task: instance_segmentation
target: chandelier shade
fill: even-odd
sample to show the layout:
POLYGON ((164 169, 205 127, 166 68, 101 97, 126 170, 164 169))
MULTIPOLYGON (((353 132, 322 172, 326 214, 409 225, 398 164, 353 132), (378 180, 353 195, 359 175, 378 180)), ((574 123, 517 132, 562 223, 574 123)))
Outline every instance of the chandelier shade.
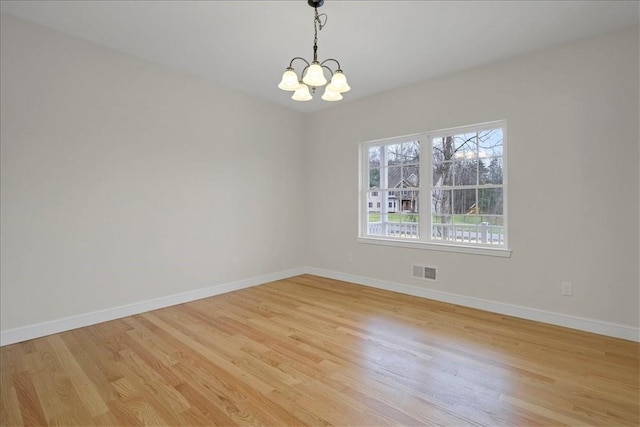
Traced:
POLYGON ((284 73, 281 81, 278 87, 283 90, 288 91, 293 91, 297 90, 300 86, 299 81, 297 75, 293 69, 289 67, 284 73))
POLYGON ((346 78, 342 70, 338 69, 333 75, 330 83, 327 88, 337 92, 342 93, 349 91, 351 87, 347 83, 346 78))
POLYGON ((312 99, 316 89, 326 85, 322 99, 326 101, 338 101, 344 98, 341 94, 350 90, 346 77, 341 68, 340 64, 336 59, 330 58, 320 62, 317 57, 317 50, 318 32, 325 26, 327 19, 326 14, 318 14, 318 8, 324 4, 324 0, 308 0, 309 6, 313 7, 315 12, 314 21, 314 31, 313 60, 310 62, 301 57, 294 57, 286 69, 278 86, 281 89, 285 91, 295 91, 291 98, 297 101, 307 101, 312 99), (300 61, 305 64, 299 76, 293 66, 295 61, 300 61), (335 63, 335 70, 330 67, 327 63, 335 63), (329 73, 330 83, 327 79, 325 72, 329 73))
POLYGON ((313 87, 318 87, 323 86, 328 82, 324 76, 323 68, 315 61, 307 70, 303 79, 304 83, 313 87))
POLYGON ((330 86, 327 86, 323 95, 322 94, 322 99, 326 101, 338 101, 343 99, 343 97, 340 92, 335 91, 330 89, 330 86))
POLYGON ((299 101, 308 101, 312 99, 313 98, 309 91, 309 89, 307 85, 303 83, 301 83, 300 82, 298 90, 297 88, 291 98, 294 100, 299 101))

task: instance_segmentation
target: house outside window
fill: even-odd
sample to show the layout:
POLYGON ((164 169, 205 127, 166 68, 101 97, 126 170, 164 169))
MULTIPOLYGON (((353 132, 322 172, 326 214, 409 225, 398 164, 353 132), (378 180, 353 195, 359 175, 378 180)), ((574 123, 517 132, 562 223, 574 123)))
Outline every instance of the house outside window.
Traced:
POLYGON ((361 144, 361 179, 360 240, 369 243, 391 243, 396 246, 405 244, 414 247, 449 250, 505 256, 507 251, 506 142, 506 122, 502 121, 369 142, 361 144))

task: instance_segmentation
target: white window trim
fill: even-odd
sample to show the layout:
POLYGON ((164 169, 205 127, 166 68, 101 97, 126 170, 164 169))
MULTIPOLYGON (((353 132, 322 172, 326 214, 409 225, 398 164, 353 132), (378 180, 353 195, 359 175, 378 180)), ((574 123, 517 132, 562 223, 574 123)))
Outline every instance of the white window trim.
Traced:
POLYGON ((355 240, 360 243, 396 247, 447 252, 470 254, 491 256, 500 257, 510 257, 512 252, 511 249, 482 246, 468 246, 461 244, 450 244, 410 240, 401 240, 389 238, 380 238, 368 236, 366 237, 360 236, 355 240))
POLYGON ((359 165, 358 200, 358 233, 357 242, 361 243, 397 247, 448 252, 503 257, 510 257, 512 252, 508 245, 508 162, 508 147, 507 124, 506 120, 490 122, 402 136, 370 141, 359 144, 358 161, 359 165), (366 235, 368 216, 365 183, 369 183, 368 168, 365 163, 365 147, 378 144, 389 144, 411 140, 420 140, 421 155, 420 160, 421 177, 428 177, 426 183, 422 178, 420 182, 419 193, 420 200, 429 200, 429 212, 431 208, 430 193, 432 185, 432 174, 422 171, 431 171, 432 158, 430 145, 433 138, 447 136, 453 133, 460 133, 477 132, 500 127, 503 131, 504 142, 503 147, 503 212, 505 236, 504 245, 499 247, 480 245, 466 245, 462 243, 450 243, 430 240, 432 224, 430 214, 428 221, 420 221, 420 235, 422 240, 395 239, 388 237, 366 235), (422 155, 425 148, 429 148, 428 155, 422 155))

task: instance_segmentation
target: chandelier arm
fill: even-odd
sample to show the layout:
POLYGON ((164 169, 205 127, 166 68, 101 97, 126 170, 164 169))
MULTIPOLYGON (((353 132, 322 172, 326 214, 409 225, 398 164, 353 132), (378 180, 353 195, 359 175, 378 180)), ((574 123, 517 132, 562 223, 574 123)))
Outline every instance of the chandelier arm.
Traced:
POLYGON ((329 71, 331 77, 333 76, 334 72, 331 68, 325 65, 322 65, 327 61, 323 61, 323 63, 322 62, 321 67, 329 71))
MULTIPOLYGON (((341 70, 341 67, 339 62, 338 61, 338 60, 331 58, 322 61, 320 65, 330 70, 330 68, 324 64, 327 63, 325 62, 331 61, 335 62, 337 65, 337 70, 341 70)), ((331 69, 331 71, 332 76, 334 72, 331 69)))
POLYGON ((305 59, 301 57, 294 57, 290 62, 289 67, 292 68, 292 65, 295 60, 302 60, 306 65, 305 69, 309 67, 310 65, 310 63, 305 59))

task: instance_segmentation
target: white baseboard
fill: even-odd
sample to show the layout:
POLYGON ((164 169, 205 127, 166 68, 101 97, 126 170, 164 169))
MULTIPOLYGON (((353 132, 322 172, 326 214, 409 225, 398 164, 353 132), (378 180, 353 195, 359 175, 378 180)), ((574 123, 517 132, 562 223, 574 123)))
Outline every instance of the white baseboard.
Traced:
POLYGON ((569 328, 632 341, 640 342, 640 329, 628 326, 575 316, 482 299, 454 294, 408 285, 385 281, 367 277, 316 268, 308 267, 304 270, 310 274, 396 292, 430 299, 482 310, 569 328))
POLYGON ((640 329, 628 326, 530 308, 444 292, 339 272, 310 267, 303 267, 271 274, 254 277, 201 289, 112 308, 59 319, 0 332, 0 346, 7 345, 95 324, 213 296, 303 274, 310 274, 434 300, 450 303, 516 317, 633 341, 640 342, 640 329))
POLYGON ((306 273, 306 268, 299 268, 250 278, 228 283, 216 285, 210 287, 126 305, 63 318, 0 332, 0 346, 7 345, 95 324, 137 314, 188 302, 250 287, 306 273))

